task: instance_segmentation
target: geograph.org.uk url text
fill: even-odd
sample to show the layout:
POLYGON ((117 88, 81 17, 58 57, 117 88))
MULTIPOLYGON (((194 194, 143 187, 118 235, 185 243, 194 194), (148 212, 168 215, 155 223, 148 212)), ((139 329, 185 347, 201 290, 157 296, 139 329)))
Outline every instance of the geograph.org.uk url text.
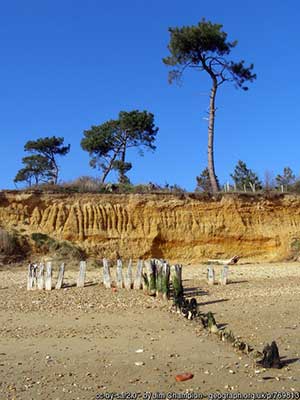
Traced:
POLYGON ((279 400, 300 399, 300 392, 283 392, 277 391, 253 393, 242 393, 238 392, 234 393, 221 393, 217 392, 215 393, 181 392, 152 392, 147 391, 143 392, 105 392, 96 394, 96 400, 200 400, 206 398, 210 400, 248 400, 246 399, 255 400, 279 400))

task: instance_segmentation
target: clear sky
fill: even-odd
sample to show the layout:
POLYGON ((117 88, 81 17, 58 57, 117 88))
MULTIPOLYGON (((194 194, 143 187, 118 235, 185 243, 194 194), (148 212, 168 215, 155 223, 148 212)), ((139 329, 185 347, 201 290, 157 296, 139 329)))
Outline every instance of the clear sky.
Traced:
POLYGON ((237 39, 239 43, 232 53, 234 59, 254 63, 257 79, 246 93, 229 85, 221 87, 218 94, 215 141, 216 172, 221 182, 226 182, 240 158, 263 179, 266 170, 278 174, 288 165, 296 174, 300 173, 299 141, 300 129, 300 82, 299 78, 300 64, 300 4, 298 0, 226 0, 203 1, 199 0, 12 0, 1 2, 0 27, 1 60, 0 119, 1 144, 0 151, 0 188, 14 188, 13 179, 20 167, 26 141, 45 136, 64 136, 66 144, 71 143, 71 152, 59 161, 61 169, 60 180, 67 181, 83 175, 97 176, 98 172, 90 168, 88 154, 81 149, 80 144, 84 130, 118 116, 119 111, 137 109, 153 112, 159 130, 156 153, 146 152, 143 158, 131 151, 128 160, 134 164, 129 176, 133 183, 145 183, 149 182, 177 184, 191 190, 195 188, 195 177, 207 166, 207 116, 209 80, 205 74, 192 71, 186 73, 182 86, 169 85, 167 79, 168 69, 161 61, 168 54, 167 47, 169 39, 168 27, 196 24, 204 17, 215 23, 222 23, 229 40, 237 39))

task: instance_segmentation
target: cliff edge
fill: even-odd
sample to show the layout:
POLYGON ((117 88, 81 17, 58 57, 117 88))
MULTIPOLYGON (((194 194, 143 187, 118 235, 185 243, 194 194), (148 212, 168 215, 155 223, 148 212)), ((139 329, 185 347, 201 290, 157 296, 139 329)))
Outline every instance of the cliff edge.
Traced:
POLYGON ((224 195, 208 199, 194 195, 137 194, 131 195, 97 194, 56 194, 33 192, 1 191, 0 196, 0 228, 13 231, 28 238, 37 233, 45 234, 56 240, 70 241, 85 250, 87 254, 99 257, 113 257, 117 252, 124 258, 152 257, 163 258, 173 261, 194 263, 214 257, 226 258, 237 254, 250 261, 270 261, 293 257, 300 249, 300 197, 295 195, 280 195, 269 198, 261 196, 224 195))

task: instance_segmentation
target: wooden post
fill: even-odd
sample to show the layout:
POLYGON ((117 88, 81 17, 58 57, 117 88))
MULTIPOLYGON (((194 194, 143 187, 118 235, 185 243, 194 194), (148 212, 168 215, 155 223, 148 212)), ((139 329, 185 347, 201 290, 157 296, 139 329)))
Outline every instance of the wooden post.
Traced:
POLYGON ((46 270, 45 285, 45 289, 47 290, 51 290, 52 288, 52 266, 51 262, 47 262, 46 265, 46 270))
POLYGON ((221 272, 221 283, 222 285, 226 285, 227 284, 228 276, 228 267, 226 264, 223 268, 223 270, 221 272))
POLYGON ((129 290, 132 288, 132 261, 130 258, 128 265, 127 272, 125 278, 125 288, 129 290))
POLYGON ((214 285, 215 281, 215 272, 213 268, 212 267, 208 267, 207 272, 207 276, 208 284, 210 285, 214 285))
POLYGON ((40 263, 38 268, 37 277, 37 287, 39 290, 43 290, 44 288, 44 264, 42 263, 40 263))
POLYGON ((151 296, 155 296, 156 292, 156 265, 154 260, 150 260, 150 261, 145 262, 145 264, 147 271, 147 278, 149 285, 149 293, 151 296))
POLYGON ((33 288, 33 265, 31 262, 28 266, 27 283, 27 290, 32 290, 33 288))
POLYGON ((33 266, 33 282, 32 289, 37 289, 37 272, 38 264, 34 263, 33 266))
POLYGON ((84 261, 80 261, 80 265, 79 274, 77 280, 77 287, 84 287, 86 271, 86 262, 84 261))
POLYGON ((162 268, 162 294, 164 299, 166 300, 169 298, 170 292, 170 266, 165 262, 162 268))
POLYGON ((162 279, 163 269, 163 265, 159 260, 155 260, 156 270, 156 295, 160 297, 162 297, 162 279))
POLYGON ((138 261, 136 275, 134 281, 134 289, 139 290, 142 288, 142 283, 143 265, 143 261, 139 259, 138 261))
POLYGON ((119 259, 117 261, 116 275, 116 279, 117 287, 119 288, 123 288, 123 280, 122 265, 122 261, 123 260, 119 259))
POLYGON ((58 274, 57 282, 55 288, 56 289, 61 289, 61 288, 63 284, 64 275, 65 265, 63 262, 60 266, 58 274))
POLYGON ((171 277, 174 294, 174 299, 177 299, 183 296, 182 274, 182 266, 177 264, 171 267, 171 277))
POLYGON ((109 265, 108 260, 104 258, 103 261, 103 281, 105 288, 111 288, 111 278, 109 265))

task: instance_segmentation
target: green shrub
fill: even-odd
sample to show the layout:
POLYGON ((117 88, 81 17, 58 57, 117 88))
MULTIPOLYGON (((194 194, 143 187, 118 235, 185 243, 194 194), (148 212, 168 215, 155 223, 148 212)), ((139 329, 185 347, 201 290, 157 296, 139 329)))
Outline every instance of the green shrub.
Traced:
POLYGON ((79 247, 70 242, 66 241, 59 241, 54 239, 50 237, 46 234, 40 233, 32 233, 31 238, 35 243, 35 244, 40 251, 46 253, 51 253, 60 258, 70 258, 80 260, 82 260, 86 258, 85 252, 79 247))
POLYGON ((14 258, 17 258, 26 254, 28 250, 28 245, 27 241, 25 237, 22 237, 15 232, 9 232, 2 228, 0 228, 0 254, 3 256, 10 256, 14 258))

